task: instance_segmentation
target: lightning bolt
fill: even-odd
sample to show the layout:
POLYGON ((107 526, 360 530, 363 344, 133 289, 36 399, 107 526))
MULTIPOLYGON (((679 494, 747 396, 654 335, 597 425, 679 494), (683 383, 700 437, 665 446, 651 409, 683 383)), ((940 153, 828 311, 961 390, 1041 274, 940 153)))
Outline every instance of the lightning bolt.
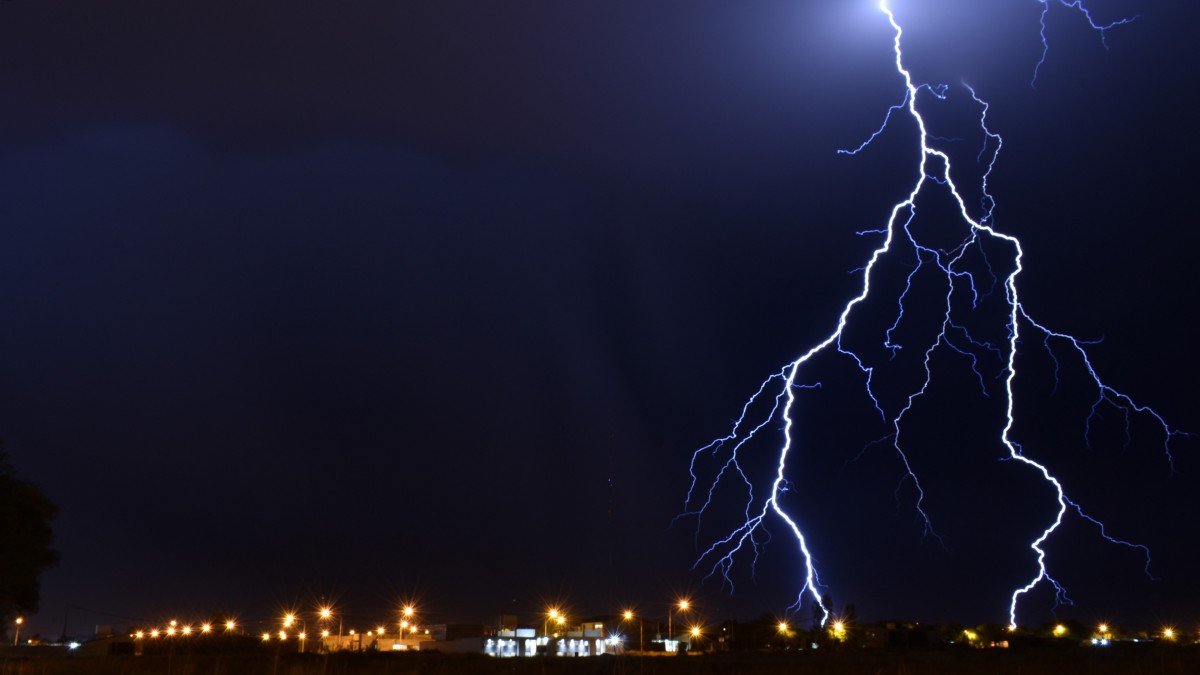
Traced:
MULTIPOLYGON (((700 545, 701 518, 713 505, 717 490, 728 484, 745 498, 742 522, 703 547, 692 567, 706 572, 705 579, 718 575, 732 592, 735 560, 749 556, 752 572, 769 537, 767 522, 778 519, 792 536, 800 560, 802 581, 789 613, 810 600, 824 625, 831 615, 821 598, 822 587, 815 556, 797 517, 784 508, 780 499, 793 488, 787 477, 795 449, 792 437, 797 390, 821 386, 799 379, 806 366, 823 354, 846 356, 862 373, 866 394, 891 431, 885 438, 899 463, 900 484, 911 484, 916 494, 914 507, 927 535, 941 539, 926 508, 926 493, 901 440, 906 416, 925 396, 934 377, 931 359, 936 352, 947 350, 965 360, 985 397, 990 391, 981 361, 995 361, 1005 414, 999 439, 1008 460, 1025 466, 1043 480, 1058 506, 1039 535, 1028 544, 1037 569, 1030 579, 1012 592, 1008 613, 1010 626, 1016 627, 1019 600, 1042 583, 1052 586, 1057 603, 1071 603, 1064 587, 1051 575, 1045 545, 1069 516, 1095 527, 1099 536, 1115 545, 1135 549, 1145 556, 1145 574, 1150 575, 1150 552, 1146 546, 1110 535, 1106 527, 1070 498, 1064 484, 1014 439, 1018 347, 1027 334, 1038 337, 1053 361, 1057 381, 1060 347, 1084 366, 1096 393, 1084 435, 1089 436, 1091 421, 1105 405, 1125 415, 1127 438, 1132 415, 1146 416, 1161 430, 1166 461, 1173 472, 1172 440, 1185 433, 1169 425, 1158 412, 1103 382, 1087 353, 1091 343, 1051 329, 1030 316, 1017 288, 1024 255, 1019 239, 995 228, 988 181, 1003 144, 1001 137, 987 126, 988 105, 969 85, 962 85, 977 108, 982 147, 975 159, 983 167, 979 182, 980 202, 974 217, 953 177, 950 155, 936 146, 945 139, 929 133, 921 108, 948 99, 950 86, 918 83, 904 64, 902 28, 886 0, 877 6, 892 28, 895 67, 905 86, 900 101, 887 110, 882 123, 858 148, 837 151, 853 157, 887 131, 896 118, 907 116, 916 126, 919 143, 916 180, 906 198, 893 206, 884 228, 861 231, 858 235, 883 237, 861 270, 862 288, 843 308, 831 333, 767 379, 747 401, 729 433, 694 451, 690 467, 691 481, 680 516, 696 519, 696 538, 700 545), (904 346, 896 337, 907 307, 915 300, 914 281, 933 275, 945 286, 945 296, 939 296, 940 325, 930 341, 921 348, 923 372, 917 385, 897 403, 885 404, 875 391, 875 366, 843 340, 856 310, 872 295, 872 277, 881 262, 908 253, 914 258, 898 294, 896 317, 881 338, 893 359, 904 346), (960 232, 952 246, 935 246, 913 226, 918 214, 918 197, 936 189, 948 194, 957 208, 960 232), (758 491, 747 467, 749 442, 776 429, 780 432, 771 478, 758 491), (968 327, 973 313, 1001 301, 996 343, 974 338, 968 327), (718 468, 710 479, 698 467, 714 460, 718 468), (992 259, 1002 252, 1005 257, 1002 272, 992 259), (999 299, 992 296, 997 286, 1004 290, 999 299)), ((1104 40, 1108 30, 1134 19, 1099 24, 1080 0, 1057 3, 1078 13, 1104 40)), ((1050 50, 1044 34, 1051 0, 1038 0, 1043 6, 1040 19, 1043 51, 1034 69, 1034 81, 1050 50)))

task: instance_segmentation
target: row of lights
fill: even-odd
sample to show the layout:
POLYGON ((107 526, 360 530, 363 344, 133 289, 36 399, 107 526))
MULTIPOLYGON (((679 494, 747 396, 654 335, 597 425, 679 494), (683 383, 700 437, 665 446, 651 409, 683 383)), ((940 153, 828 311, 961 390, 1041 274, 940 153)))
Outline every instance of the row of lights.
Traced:
MULTIPOLYGON (((215 629, 211 623, 202 624, 196 629, 189 625, 180 625, 178 621, 172 619, 164 629, 137 630, 132 636, 138 639, 183 636, 189 636, 196 633, 208 635, 215 629)), ((399 625, 401 638, 407 630, 410 635, 418 628, 413 619, 416 611, 414 606, 408 605, 401 610, 402 618, 399 625)), ((282 627, 276 634, 280 640, 286 640, 298 621, 297 613, 289 612, 282 617, 282 627)), ((317 611, 318 620, 323 623, 333 618, 333 608, 323 607, 317 611)), ((223 625, 226 632, 234 631, 238 626, 235 620, 229 620, 223 625)), ((367 635, 384 635, 386 631, 382 625, 374 631, 367 631, 367 635)), ((307 639, 307 632, 302 630, 294 635, 301 640, 307 639)), ((330 637, 331 631, 326 628, 321 631, 321 637, 330 637)), ((271 640, 272 632, 263 632, 262 640, 271 640)), ((350 630, 348 635, 355 636, 356 630, 350 630)), ((18 626, 24 621, 18 618, 17 622, 18 626)))
MULTIPOLYGON (((1113 633, 1108 623, 1099 623, 1095 632, 1090 639, 1091 644, 1106 645, 1113 639, 1113 633)), ((1169 641, 1174 641, 1180 634, 1172 627, 1167 626, 1162 628, 1156 637, 1169 641)), ((1069 630, 1064 624, 1056 624, 1051 631, 1054 637, 1059 638, 1067 637, 1069 630)), ((963 630, 963 636, 969 642, 976 642, 980 636, 973 630, 963 630)), ((1017 628, 1011 624, 1008 628, 1009 632, 1016 632, 1017 628)))
MULTIPOLYGON (((171 620, 165 629, 139 630, 132 636, 139 639, 147 637, 154 638, 163 637, 188 636, 195 632, 190 625, 180 626, 176 620, 171 620)), ((399 624, 401 639, 407 629, 410 634, 418 629, 414 621, 415 607, 407 604, 401 611, 402 618, 399 624)), ((668 639, 672 639, 674 610, 687 611, 692 607, 689 599, 680 599, 671 605, 668 614, 668 639)), ((547 620, 544 625, 544 633, 548 632, 548 624, 551 620, 561 629, 567 621, 566 615, 557 607, 547 609, 547 620)), ((1097 634, 1092 637, 1093 644, 1106 644, 1113 638, 1107 622, 1097 625, 1097 634)), ((283 628, 276 633, 280 640, 286 640, 289 634, 288 629, 293 627, 298 619, 296 613, 286 613, 282 619, 283 628)), ((836 620, 830 624, 829 630, 833 638, 844 641, 848 633, 844 621, 836 620)), ((330 621, 334 615, 332 608, 322 606, 316 614, 321 622, 330 621)), ((1159 635, 1163 640, 1174 641, 1178 634, 1173 627, 1164 627, 1159 635)), ((14 645, 19 644, 20 630, 24 622, 23 616, 14 619, 15 629, 14 645)), ((1057 624, 1052 631, 1054 637, 1064 637, 1068 631, 1065 625, 1057 624)), ((964 630, 963 635, 970 643, 978 640, 978 634, 971 630, 964 630)), ((206 623, 198 627, 199 634, 212 634, 213 624, 206 623)), ((781 634, 787 635, 790 630, 788 623, 781 620, 777 627, 781 634)), ((701 627, 693 625, 689 629, 689 634, 697 638, 703 635, 701 627)), ((228 620, 224 625, 225 632, 230 632, 237 628, 235 620, 228 620)), ((625 610, 622 616, 625 621, 632 621, 636 616, 632 610, 625 610)), ((368 631, 366 635, 386 635, 385 627, 380 626, 374 631, 368 631)), ((307 632, 301 631, 295 636, 301 640, 307 639, 307 632)), ((261 636, 264 641, 271 640, 272 634, 265 631, 261 636)), ((322 637, 330 637, 331 631, 324 628, 321 633, 322 637)), ((1017 627, 1009 625, 1009 632, 1015 632, 1017 627)), ((350 629, 349 636, 356 636, 356 631, 350 629)))
MULTIPOLYGON (((181 636, 189 636, 196 632, 190 625, 184 625, 180 626, 176 620, 171 620, 166 628, 163 629, 139 630, 134 633, 133 637, 140 639, 148 637, 152 638, 181 636)), ((213 631, 213 625, 208 622, 197 627, 200 634, 211 634, 213 631)), ((233 631, 237 626, 236 621, 230 620, 224 624, 225 631, 233 631)))

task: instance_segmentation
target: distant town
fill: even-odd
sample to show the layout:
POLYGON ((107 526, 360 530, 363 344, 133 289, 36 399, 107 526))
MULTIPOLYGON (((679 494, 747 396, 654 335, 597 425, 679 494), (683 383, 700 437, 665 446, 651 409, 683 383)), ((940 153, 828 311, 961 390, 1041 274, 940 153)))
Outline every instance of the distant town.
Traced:
POLYGON ((671 605, 665 617, 647 618, 630 609, 618 614, 583 616, 552 606, 535 616, 499 615, 491 624, 424 622, 419 607, 410 603, 375 621, 349 620, 331 606, 281 613, 276 618, 244 621, 231 614, 216 612, 202 619, 180 617, 157 624, 98 625, 92 635, 47 637, 23 634, 24 618, 13 619, 2 652, 5 657, 30 657, 63 655, 130 656, 189 650, 204 652, 269 650, 278 654, 387 653, 433 651, 445 654, 478 654, 499 658, 696 654, 739 652, 842 652, 858 650, 1077 648, 1102 650, 1156 647, 1182 648, 1200 645, 1200 631, 1164 625, 1151 629, 1125 629, 1105 622, 1090 626, 1073 621, 1052 622, 1033 628, 989 624, 974 626, 895 621, 859 622, 851 615, 806 621, 784 620, 766 614, 753 621, 728 620, 707 626, 696 622, 691 601, 682 598, 671 605))

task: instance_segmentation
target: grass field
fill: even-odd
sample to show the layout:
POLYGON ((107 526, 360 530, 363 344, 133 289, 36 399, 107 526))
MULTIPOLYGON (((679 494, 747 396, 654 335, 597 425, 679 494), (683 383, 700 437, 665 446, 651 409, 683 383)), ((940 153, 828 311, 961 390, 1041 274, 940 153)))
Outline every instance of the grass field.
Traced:
POLYGON ((1185 675, 1200 673, 1200 651, 1188 648, 1153 648, 1133 650, 1102 650, 1081 648, 1063 651, 1012 650, 916 651, 853 651, 841 653, 711 654, 684 656, 632 656, 577 658, 522 658, 500 659, 479 655, 446 655, 435 653, 387 654, 279 655, 264 653, 240 654, 204 654, 15 659, 0 660, 0 675, 503 675, 686 675, 770 675, 779 674, 800 675, 1060 675, 1070 673, 1094 673, 1100 675, 1150 674, 1185 675))

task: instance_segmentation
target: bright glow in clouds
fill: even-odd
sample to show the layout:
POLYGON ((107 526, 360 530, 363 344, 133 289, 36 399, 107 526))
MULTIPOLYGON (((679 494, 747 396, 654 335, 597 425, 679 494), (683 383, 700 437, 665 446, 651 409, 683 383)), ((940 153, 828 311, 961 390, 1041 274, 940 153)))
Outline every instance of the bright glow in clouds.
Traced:
MULTIPOLYGON (((719 487, 745 495, 744 522, 709 542, 693 566, 721 576, 732 588, 731 570, 737 558, 748 558, 752 568, 769 536, 765 525, 770 521, 781 523, 788 531, 801 561, 797 597, 789 610, 796 610, 807 601, 819 608, 823 625, 830 617, 812 547, 797 518, 780 504, 781 496, 793 488, 787 478, 799 449, 792 442, 797 391, 820 386, 799 377, 807 365, 821 355, 845 356, 861 371, 866 394, 891 430, 887 438, 902 468, 903 480, 911 482, 916 492, 915 508, 928 535, 939 537, 925 508, 925 493, 901 442, 906 414, 921 402, 934 376, 931 358, 939 351, 959 356, 987 396, 989 380, 1003 382, 1004 415, 998 440, 1010 460, 1021 464, 1041 480, 1057 505, 1046 516, 1044 528, 1028 546, 1037 572, 1013 592, 1008 610, 1010 625, 1016 626, 1019 600, 1039 585, 1050 584, 1059 603, 1070 603, 1065 590, 1052 575, 1044 546, 1067 517, 1076 517, 1095 528, 1096 534, 1113 544, 1140 550, 1149 575, 1150 553, 1144 546, 1114 537, 1068 496, 1067 487, 1014 438, 1018 344, 1041 345, 1057 365, 1061 356, 1079 362, 1094 389, 1093 417, 1103 405, 1118 409, 1128 421, 1134 415, 1144 416, 1160 429, 1168 464, 1172 439, 1181 433, 1154 411, 1106 384, 1092 367, 1087 343, 1034 321, 1021 299, 1018 286, 1024 252, 1018 239, 994 228, 988 178, 1002 147, 1001 137, 987 126, 988 105, 972 88, 917 83, 904 63, 902 28, 885 0, 877 7, 892 29, 896 72, 904 87, 878 129, 856 148, 839 151, 850 156, 859 153, 905 115, 916 125, 918 143, 913 147, 916 180, 906 198, 893 206, 885 226, 858 234, 882 239, 861 269, 862 290, 845 304, 831 333, 765 380, 748 401, 728 434, 695 451, 691 465, 692 480, 681 515, 696 517, 699 537, 701 516, 712 506, 719 487), (929 342, 916 346, 922 355, 923 378, 906 395, 889 404, 876 395, 876 365, 855 351, 844 338, 858 311, 875 291, 898 297, 895 319, 879 340, 894 355, 906 346, 898 336, 907 308, 918 302, 936 302, 938 320, 929 342), (955 181, 950 155, 937 145, 945 141, 928 130, 921 110, 947 102, 953 96, 969 96, 978 116, 979 163, 983 170, 976 189, 981 196, 974 216, 955 181), (958 222, 952 244, 932 241, 928 228, 916 227, 919 199, 930 193, 952 200, 958 222), (748 468, 749 441, 778 430, 782 433, 771 454, 772 478, 756 485, 748 468), (899 258, 910 269, 901 287, 873 291, 872 280, 885 261, 899 258), (931 278, 946 291, 928 296, 931 278), (991 341, 975 336, 988 332, 988 321, 997 338, 991 341), (715 474, 707 475, 700 467, 714 460, 715 474), (996 372, 986 373, 987 363, 993 363, 996 372)), ((1098 24, 1081 1, 1060 1, 1100 34, 1129 20, 1098 24)), ((1043 39, 1048 0, 1041 0, 1043 39)))

